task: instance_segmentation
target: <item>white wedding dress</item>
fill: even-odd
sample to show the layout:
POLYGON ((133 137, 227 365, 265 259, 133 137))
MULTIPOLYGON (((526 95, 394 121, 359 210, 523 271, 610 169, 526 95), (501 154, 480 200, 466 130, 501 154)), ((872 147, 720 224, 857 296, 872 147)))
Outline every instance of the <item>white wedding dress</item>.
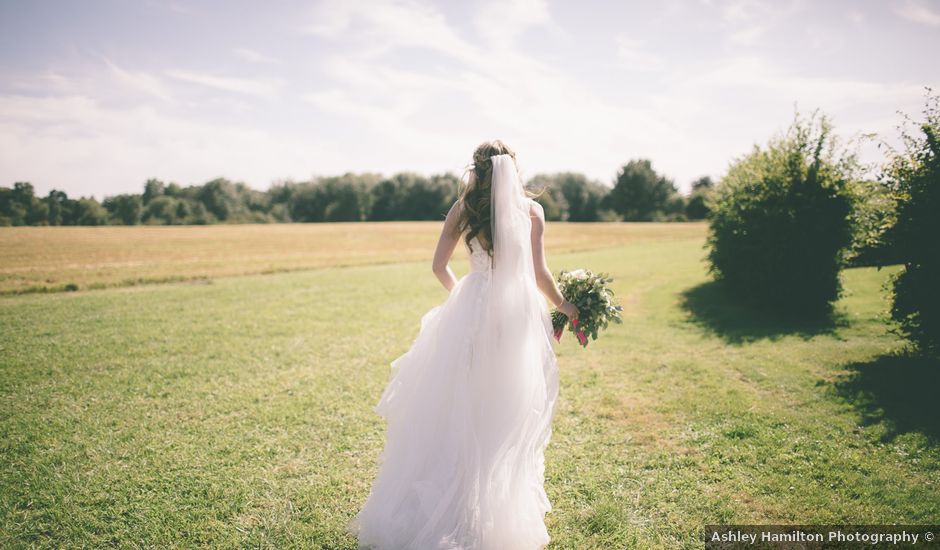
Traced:
POLYGON ((493 257, 473 239, 469 272, 456 283, 446 300, 421 317, 420 330, 409 351, 392 362, 392 377, 374 410, 386 419, 386 443, 379 459, 379 469, 364 507, 346 526, 357 537, 361 548, 435 550, 537 550, 550 542, 543 518, 551 507, 544 488, 544 452, 551 435, 551 424, 558 392, 558 371, 551 338, 552 328, 548 307, 535 283, 531 252, 529 208, 510 155, 493 156, 493 257))

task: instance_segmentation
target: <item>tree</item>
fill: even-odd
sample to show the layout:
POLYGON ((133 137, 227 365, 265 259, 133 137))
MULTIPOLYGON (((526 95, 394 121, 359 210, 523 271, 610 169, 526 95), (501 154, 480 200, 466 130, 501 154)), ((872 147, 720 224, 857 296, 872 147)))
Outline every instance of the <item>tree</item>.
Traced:
POLYGON ((711 215, 708 240, 710 271, 719 282, 738 296, 774 312, 798 315, 801 320, 827 315, 841 291, 839 272, 844 263, 845 252, 852 239, 852 197, 847 184, 859 176, 860 170, 854 154, 841 148, 827 119, 814 115, 805 120, 798 115, 786 134, 772 138, 765 148, 755 147, 752 152, 734 163, 718 185, 711 215))
POLYGON ((326 204, 322 221, 332 222, 343 221, 366 221, 371 205, 371 200, 368 191, 381 177, 373 174, 356 175, 352 173, 348 173, 343 176, 324 178, 320 183, 323 198, 326 204))
POLYGON ((386 221, 398 219, 401 211, 401 201, 404 193, 403 189, 406 185, 400 176, 382 180, 370 190, 372 205, 369 216, 369 221, 386 221))
POLYGON ((45 202, 34 195, 34 188, 30 182, 16 182, 12 189, 0 188, 0 225, 43 225, 48 223, 49 208, 45 202))
POLYGON ((921 353, 940 358, 940 254, 940 149, 940 101, 928 91, 927 105, 924 112, 925 120, 918 124, 921 135, 912 136, 902 127, 902 137, 906 151, 894 154, 886 170, 886 179, 892 190, 896 204, 896 223, 888 232, 888 240, 904 267, 892 280, 892 318, 900 324, 900 330, 921 353))
POLYGON ((92 197, 86 198, 83 197, 78 200, 75 212, 77 225, 88 225, 92 226, 101 225, 107 225, 108 219, 108 211, 92 197))
POLYGON ((692 183, 691 192, 686 202, 685 212, 686 216, 689 220, 700 220, 706 218, 710 210, 708 204, 708 197, 714 188, 714 183, 709 176, 703 176, 692 183))
POLYGON ((204 205, 206 210, 212 214, 220 221, 235 221, 243 216, 245 212, 245 206, 241 200, 239 189, 226 179, 218 178, 208 182, 201 187, 196 194, 196 198, 204 205))
POLYGON ((181 223, 177 217, 177 212, 179 199, 165 195, 161 195, 153 198, 147 203, 142 216, 142 220, 145 224, 154 225, 168 225, 181 223))
POLYGON ((443 220, 456 198, 459 184, 459 179, 452 174, 434 175, 430 178, 417 177, 405 195, 404 206, 401 219, 412 220, 443 220))
POLYGON ((291 218, 297 222, 362 221, 367 219, 371 205, 370 189, 381 180, 379 175, 372 174, 359 175, 348 173, 342 176, 319 178, 311 182, 298 186, 292 195, 289 207, 291 218))
POLYGON ((145 183, 145 188, 142 197, 143 204, 145 205, 149 204, 149 202, 157 197, 164 195, 164 183, 156 179, 150 178, 145 183))
POLYGON ((537 176, 526 185, 537 195, 533 199, 542 206, 544 215, 546 221, 567 221, 568 207, 563 194, 560 190, 554 187, 541 185, 537 183, 540 176, 537 176))
POLYGON ((162 193, 168 196, 180 198, 186 196, 186 193, 180 185, 174 182, 169 183, 171 184, 166 185, 162 193))
POLYGON ((429 178, 412 173, 400 173, 369 186, 369 207, 368 219, 372 221, 403 220, 439 220, 443 218, 457 197, 457 190, 459 186, 459 179, 453 174, 434 175, 429 178))
POLYGON ((670 195, 662 212, 662 214, 656 217, 656 221, 686 221, 687 217, 685 213, 687 206, 686 198, 682 194, 675 192, 670 195))
POLYGON ((316 182, 306 182, 296 185, 291 194, 290 201, 288 206, 291 219, 297 222, 318 222, 323 221, 325 205, 322 197, 322 193, 316 182))
POLYGON ((353 221, 363 221, 366 217, 368 201, 360 186, 352 182, 330 178, 323 184, 321 197, 326 198, 323 213, 323 221, 330 222, 353 221))
POLYGON ((691 188, 693 192, 698 191, 706 190, 710 190, 714 188, 714 182, 710 176, 703 176, 692 182, 691 188))
POLYGON ((0 188, 0 225, 7 226, 16 226, 25 224, 26 209, 17 198, 19 198, 13 190, 8 188, 0 188))
POLYGON ((651 221, 664 218, 670 206, 670 201, 678 192, 673 181, 658 174, 653 170, 651 161, 644 159, 634 159, 622 167, 617 176, 615 185, 606 198, 605 205, 620 214, 625 221, 651 221))
POLYGON ((534 177, 529 181, 529 187, 545 189, 550 196, 543 201, 537 199, 546 209, 546 219, 551 219, 549 208, 556 207, 561 210, 559 219, 567 221, 584 222, 600 221, 603 215, 602 203, 609 190, 606 186, 590 180, 583 174, 567 172, 552 174, 541 174, 534 177))
POLYGON ((49 225, 71 225, 75 223, 76 217, 74 213, 77 202, 68 198, 67 194, 63 191, 52 189, 49 193, 43 200, 47 207, 48 211, 48 221, 49 225))
POLYGON ((113 221, 117 222, 124 225, 134 225, 139 224, 143 210, 141 195, 125 194, 107 197, 103 200, 103 206, 109 213, 113 221))

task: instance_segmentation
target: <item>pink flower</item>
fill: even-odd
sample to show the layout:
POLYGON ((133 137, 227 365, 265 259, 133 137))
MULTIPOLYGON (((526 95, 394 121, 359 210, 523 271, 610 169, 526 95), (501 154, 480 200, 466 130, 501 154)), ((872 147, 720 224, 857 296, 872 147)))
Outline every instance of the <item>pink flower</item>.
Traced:
MULTIPOLYGON (((578 330, 576 334, 582 346, 585 346, 587 342, 587 339, 582 330, 578 330)), ((577 329, 578 323, 577 318, 571 321, 573 327, 577 329)))

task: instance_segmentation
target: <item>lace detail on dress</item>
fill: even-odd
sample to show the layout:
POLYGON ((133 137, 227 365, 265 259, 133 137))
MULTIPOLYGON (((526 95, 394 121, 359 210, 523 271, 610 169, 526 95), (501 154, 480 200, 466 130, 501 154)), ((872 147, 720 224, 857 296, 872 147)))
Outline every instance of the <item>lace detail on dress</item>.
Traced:
POLYGON ((471 240, 472 248, 464 242, 468 252, 471 272, 487 271, 490 267, 492 259, 487 251, 483 248, 478 239, 475 237, 471 240))

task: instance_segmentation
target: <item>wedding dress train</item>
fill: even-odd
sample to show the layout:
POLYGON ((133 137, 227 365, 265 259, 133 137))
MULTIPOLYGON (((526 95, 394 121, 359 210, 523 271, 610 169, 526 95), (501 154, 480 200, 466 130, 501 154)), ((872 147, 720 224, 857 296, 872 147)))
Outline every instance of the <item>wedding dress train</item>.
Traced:
POLYGON ((544 452, 551 436, 551 424, 558 392, 558 371, 551 338, 552 328, 547 304, 535 284, 529 230, 528 205, 511 156, 493 156, 493 257, 474 238, 469 249, 471 271, 456 283, 446 300, 423 315, 418 335, 407 352, 392 362, 392 377, 374 410, 386 419, 386 441, 368 500, 346 528, 357 537, 361 548, 387 549, 522 550, 542 548, 549 540, 543 517, 552 508, 544 489, 544 452))

